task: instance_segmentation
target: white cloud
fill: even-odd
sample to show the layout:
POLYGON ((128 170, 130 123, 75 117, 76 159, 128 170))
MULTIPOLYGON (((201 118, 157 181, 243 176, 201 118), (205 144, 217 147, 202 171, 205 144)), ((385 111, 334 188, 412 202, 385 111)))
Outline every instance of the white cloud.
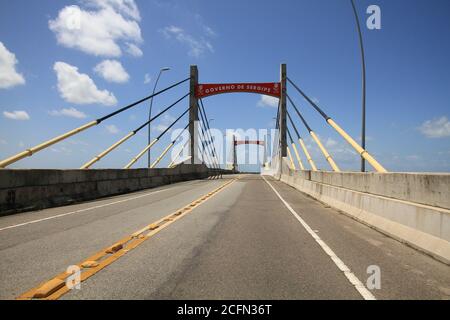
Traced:
POLYGON ((261 95, 261 98, 257 105, 260 107, 269 107, 278 108, 279 103, 279 99, 278 98, 265 95, 261 95))
POLYGON ((204 23, 202 16, 199 14, 195 14, 195 18, 197 22, 197 23, 203 30, 206 35, 210 37, 217 37, 217 33, 210 27, 204 23))
POLYGON ((7 141, 3 139, 0 139, 0 144, 5 145, 7 144, 7 141))
POLYGON ((134 0, 84 0, 84 3, 95 8, 112 8, 116 11, 122 13, 131 18, 138 21, 141 19, 139 10, 134 0))
POLYGON ((203 38, 198 39, 187 33, 181 28, 172 25, 164 28, 162 32, 167 39, 175 38, 179 42, 183 44, 188 46, 189 49, 188 54, 194 57, 198 57, 202 55, 208 51, 212 53, 214 52, 214 48, 213 48, 212 44, 203 38))
POLYGON ((71 155, 73 153, 72 149, 69 148, 65 146, 60 145, 62 146, 55 146, 50 149, 51 152, 62 154, 66 156, 71 155))
POLYGON ((106 90, 99 90, 93 81, 88 75, 79 73, 78 68, 63 62, 56 62, 54 66, 54 71, 56 72, 58 80, 58 89, 63 99, 70 103, 79 104, 95 104, 97 103, 109 106, 115 105, 118 102, 113 94, 106 90))
POLYGON ((450 122, 446 116, 440 117, 442 118, 431 120, 425 121, 419 128, 419 129, 423 135, 424 135, 428 138, 438 138, 449 137, 450 135, 450 122))
POLYGON ((11 111, 13 112, 4 111, 3 113, 4 117, 5 117, 12 120, 16 120, 23 121, 30 120, 30 118, 29 114, 25 111, 11 111))
POLYGON ((87 9, 80 8, 79 6, 66 6, 59 13, 57 18, 49 21, 49 29, 55 33, 58 43, 64 47, 77 49, 88 54, 97 56, 118 57, 122 55, 122 50, 121 45, 140 44, 142 41, 141 30, 139 25, 140 17, 138 8, 133 0, 85 0, 81 3, 86 5, 87 9))
MULTIPOLYGON (((68 139, 66 143, 68 144, 73 145, 85 146, 89 146, 89 143, 86 142, 81 140, 73 139, 73 138, 69 140, 68 139)), ((66 142, 64 142, 60 143, 63 144, 66 142)))
POLYGON ((203 28, 204 26, 204 30, 206 34, 212 37, 216 37, 217 35, 217 34, 211 27, 204 25, 203 28))
POLYGON ((131 55, 135 57, 142 57, 143 55, 143 51, 136 45, 131 43, 127 43, 127 52, 131 55))
POLYGON ((328 138, 325 144, 327 148, 328 147, 334 147, 338 145, 338 142, 332 139, 333 138, 328 138))
POLYGON ((107 81, 109 82, 122 83, 126 83, 130 77, 120 62, 116 60, 105 60, 100 63, 94 68, 94 72, 95 72, 107 81))
POLYGON ((0 44, 0 89, 7 89, 19 85, 25 84, 25 80, 23 76, 16 71, 15 67, 18 62, 14 54, 7 49, 1 41, 0 44))
POLYGON ((121 131, 114 125, 106 125, 105 127, 108 132, 108 133, 113 134, 117 134, 121 131))
POLYGON ((160 133, 164 132, 168 127, 168 125, 160 124, 157 125, 153 127, 152 128, 153 131, 160 133))
POLYGON ((144 79, 144 84, 148 84, 150 83, 152 79, 150 75, 149 74, 145 74, 144 79))
POLYGON ((162 119, 161 121, 162 122, 157 125, 152 126, 152 130, 156 132, 162 133, 164 131, 177 119, 173 117, 173 116, 169 114, 165 114, 162 119))
POLYGON ((86 114, 72 107, 73 108, 58 110, 53 110, 48 113, 52 116, 62 116, 74 118, 79 119, 83 119, 87 117, 86 114))

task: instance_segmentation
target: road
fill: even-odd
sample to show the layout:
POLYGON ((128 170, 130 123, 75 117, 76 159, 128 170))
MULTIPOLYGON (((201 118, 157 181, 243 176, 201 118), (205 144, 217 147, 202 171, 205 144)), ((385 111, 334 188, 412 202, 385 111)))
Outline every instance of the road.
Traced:
POLYGON ((150 224, 170 215, 200 198, 201 202, 147 237, 135 248, 128 251, 81 283, 81 290, 70 290, 59 299, 450 299, 450 267, 437 261, 346 216, 269 177, 264 178, 258 175, 243 175, 214 180, 191 181, 140 192, 63 207, 0 218, 0 299, 14 299, 65 271, 68 266, 78 264, 150 224), (368 269, 380 271, 380 288, 367 288, 368 269), (207 198, 202 197, 225 184, 228 184, 207 198))

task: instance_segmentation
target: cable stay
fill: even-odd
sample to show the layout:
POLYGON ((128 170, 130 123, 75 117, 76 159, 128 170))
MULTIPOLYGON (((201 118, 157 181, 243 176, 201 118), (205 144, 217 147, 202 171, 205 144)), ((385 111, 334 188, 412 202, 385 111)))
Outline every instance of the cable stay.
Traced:
POLYGON ((180 116, 167 128, 155 139, 147 146, 135 157, 123 168, 126 169, 130 169, 146 152, 150 149, 168 132, 174 127, 176 123, 177 123, 188 113, 190 109, 189 108, 180 116))
POLYGON ((291 169, 296 170, 297 170, 295 166, 295 164, 293 160, 293 159, 289 146, 287 146, 287 153, 290 163, 290 165, 291 169))
POLYGON ((169 165, 168 168, 172 168, 176 166, 177 165, 177 161, 179 160, 185 149, 186 148, 187 148, 190 142, 189 139, 183 146, 180 151, 172 161, 169 165))
POLYGON ((290 122, 295 131, 296 134, 299 142, 306 157, 313 171, 317 171, 317 168, 308 150, 307 149, 306 145, 297 128, 295 125, 289 112, 287 110, 287 115, 290 122))
POLYGON ((29 157, 38 152, 66 139, 84 131, 92 127, 96 126, 112 117, 132 108, 137 105, 152 98, 157 96, 190 80, 190 77, 164 89, 158 92, 131 104, 105 116, 96 120, 90 122, 70 131, 63 134, 24 151, 2 161, 0 161, 0 168, 5 168, 10 165, 24 158, 29 157))
POLYGON ((387 173, 388 171, 374 158, 368 153, 368 151, 363 148, 348 134, 330 117, 313 101, 308 97, 290 78, 286 78, 294 87, 309 103, 325 120, 332 128, 338 132, 338 134, 342 136, 358 153, 362 157, 367 161, 374 167, 377 172, 382 173, 387 173))
POLYGON ((214 141, 211 135, 211 131, 208 118, 207 119, 206 113, 202 99, 200 99, 200 113, 204 123, 206 124, 207 132, 209 135, 209 136, 212 146, 213 155, 216 161, 217 170, 218 169, 220 169, 220 166, 218 162, 219 162, 217 158, 217 152, 215 146, 214 141))
POLYGON ((209 146, 205 145, 206 138, 205 131, 201 122, 199 126, 201 130, 201 137, 202 151, 202 155, 203 159, 207 161, 215 168, 217 168, 215 163, 214 158, 212 155, 212 151, 209 146))
POLYGON ((214 162, 210 156, 211 152, 210 148, 205 144, 206 139, 206 135, 205 133, 206 129, 204 129, 204 124, 203 126, 202 122, 199 122, 199 126, 201 133, 200 137, 201 143, 201 150, 199 145, 199 147, 203 160, 207 160, 206 161, 213 166, 215 166, 214 162))
POLYGON ((287 97, 289 101, 294 108, 296 112, 309 132, 311 136, 316 143, 326 159, 332 168, 335 172, 340 172, 339 168, 320 140, 318 137, 308 124, 304 118, 295 104, 292 100, 289 95, 286 94, 287 97))
POLYGON ((165 156, 175 144, 177 141, 185 131, 189 128, 189 123, 177 136, 169 145, 151 166, 150 168, 152 169, 156 167, 165 156))
POLYGON ((305 170, 305 168, 302 161, 299 153, 297 149, 297 147, 294 141, 290 131, 288 127, 287 129, 287 131, 290 141, 291 141, 291 145, 293 149, 297 160, 299 164, 301 170, 305 170))
POLYGON ((216 161, 216 168, 219 169, 220 169, 220 167, 218 159, 218 155, 213 139, 211 135, 211 130, 208 118, 207 117, 206 112, 202 99, 200 99, 200 113, 204 123, 206 124, 207 132, 211 141, 213 152, 214 157, 216 161))
POLYGON ((82 166, 80 169, 88 169, 94 164, 99 161, 103 158, 121 145, 132 137, 134 136, 140 131, 146 127, 151 123, 157 119, 166 112, 173 108, 174 107, 188 96, 190 94, 187 94, 165 109, 148 121, 135 130, 131 132, 117 142, 82 166))

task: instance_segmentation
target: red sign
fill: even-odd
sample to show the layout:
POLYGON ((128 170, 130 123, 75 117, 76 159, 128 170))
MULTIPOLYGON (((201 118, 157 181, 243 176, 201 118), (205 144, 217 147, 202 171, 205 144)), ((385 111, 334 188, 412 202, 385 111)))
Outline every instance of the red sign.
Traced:
POLYGON ((258 94, 267 95, 275 97, 280 98, 281 94, 281 83, 242 83, 238 84, 199 84, 196 89, 196 98, 202 98, 214 95, 237 92, 257 93, 258 94))
POLYGON ((244 141, 236 141, 235 144, 236 146, 241 145, 256 145, 265 146, 265 141, 252 141, 246 140, 244 141))

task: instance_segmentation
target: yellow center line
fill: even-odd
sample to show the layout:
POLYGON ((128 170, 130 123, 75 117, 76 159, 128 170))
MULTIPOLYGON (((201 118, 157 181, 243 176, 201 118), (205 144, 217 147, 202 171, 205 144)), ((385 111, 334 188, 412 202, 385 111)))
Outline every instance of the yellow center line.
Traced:
MULTIPOLYGON (((126 237, 109 247, 98 252, 82 262, 76 265, 81 270, 80 280, 83 282, 111 264, 127 253, 135 249, 144 242, 185 216, 215 196, 233 183, 240 179, 240 176, 225 183, 218 188, 202 196, 196 200, 172 213, 165 217, 126 237)), ((61 285, 61 282, 65 282, 72 274, 63 272, 52 279, 43 283, 19 296, 16 300, 56 300, 71 290, 66 285, 61 285)))

